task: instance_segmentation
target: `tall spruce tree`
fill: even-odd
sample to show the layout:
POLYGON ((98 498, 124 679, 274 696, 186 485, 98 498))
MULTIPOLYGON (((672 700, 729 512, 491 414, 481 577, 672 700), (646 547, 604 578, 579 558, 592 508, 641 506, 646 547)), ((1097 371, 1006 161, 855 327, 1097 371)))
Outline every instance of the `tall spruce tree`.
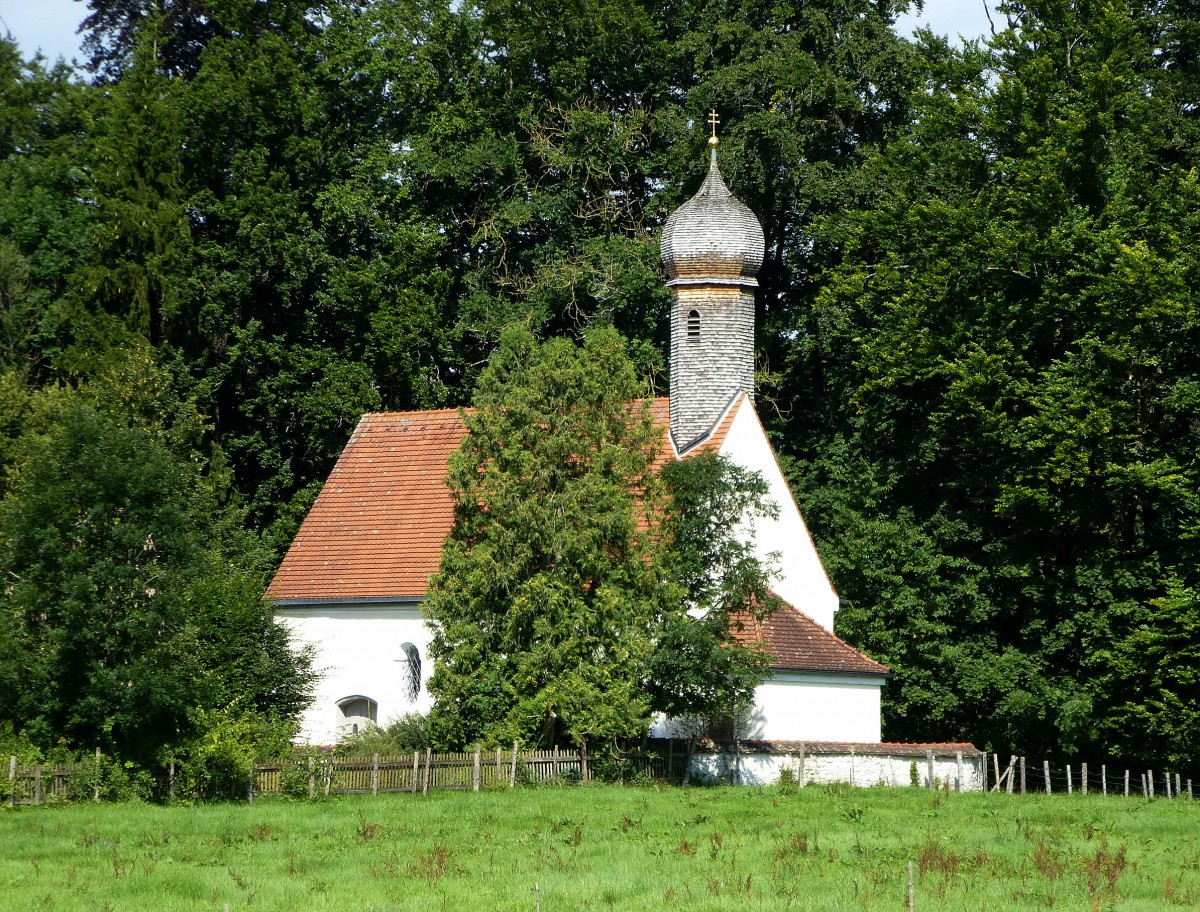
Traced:
POLYGON ((762 478, 715 457, 701 457, 659 473, 663 428, 654 421, 622 339, 613 329, 597 328, 587 333, 582 347, 562 338, 539 344, 525 327, 510 328, 480 379, 474 410, 465 414, 468 436, 451 460, 449 480, 457 515, 424 609, 434 628, 431 726, 435 743, 457 747, 473 741, 590 744, 640 737, 653 711, 703 717, 730 716, 743 707, 765 675, 765 658, 757 650, 736 645, 729 629, 730 612, 744 609, 764 616, 775 606, 767 590, 769 571, 737 536, 745 521, 768 510, 762 478))

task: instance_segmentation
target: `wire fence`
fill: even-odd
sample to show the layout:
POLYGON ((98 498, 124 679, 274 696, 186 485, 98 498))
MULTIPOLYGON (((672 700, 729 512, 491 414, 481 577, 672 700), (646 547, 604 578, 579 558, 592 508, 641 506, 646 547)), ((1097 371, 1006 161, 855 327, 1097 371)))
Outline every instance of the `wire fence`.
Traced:
POLYGON ((1119 764, 1079 762, 1075 763, 1053 763, 1048 760, 1028 763, 1025 757, 1011 755, 1006 763, 1002 762, 1001 755, 993 753, 990 775, 990 791, 1012 793, 1043 793, 1049 795, 1054 793, 1116 795, 1124 797, 1139 796, 1147 798, 1194 798, 1193 781, 1179 771, 1168 769, 1133 769, 1119 764))

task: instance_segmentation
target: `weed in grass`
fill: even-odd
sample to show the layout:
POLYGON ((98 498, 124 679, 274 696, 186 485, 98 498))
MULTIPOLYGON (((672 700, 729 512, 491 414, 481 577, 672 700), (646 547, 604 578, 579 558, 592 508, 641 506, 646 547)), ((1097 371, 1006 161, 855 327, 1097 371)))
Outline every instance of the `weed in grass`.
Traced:
POLYGON ((724 835, 718 832, 714 832, 710 834, 710 858, 716 860, 719 856, 724 844, 724 835))
POLYGON ((1117 898, 1117 882, 1127 865, 1127 847, 1122 843, 1115 852, 1109 849, 1106 837, 1102 835, 1099 845, 1093 855, 1085 855, 1081 861, 1081 866, 1085 877, 1088 893, 1094 900, 1101 899, 1106 900, 1117 898))
POLYGON ((957 873, 960 859, 956 853, 947 849, 935 841, 930 841, 923 846, 919 855, 918 864, 918 869, 922 876, 930 872, 938 873, 944 878, 948 878, 957 873))
POLYGON ((111 842, 111 860, 114 879, 119 880, 135 871, 138 860, 138 855, 128 860, 122 860, 119 853, 120 838, 118 837, 111 842))
POLYGON ((161 848, 168 845, 172 834, 168 830, 163 830, 159 836, 152 833, 144 833, 140 840, 140 845, 147 848, 161 848))
POLYGON ((569 837, 565 840, 567 844, 573 848, 578 848, 581 844, 583 840, 583 827, 586 820, 586 816, 580 822, 575 825, 569 837))
POLYGON ((358 814, 358 821, 356 829, 356 836, 359 842, 364 843, 369 842, 385 831, 385 825, 377 823, 367 823, 364 809, 359 809, 358 814))
POLYGON ((633 828, 639 831, 643 830, 644 817, 642 816, 635 818, 628 814, 623 814, 618 823, 618 829, 622 832, 627 832, 633 828))
POLYGON ((1035 867, 1042 876, 1051 882, 1056 881, 1061 877, 1066 869, 1066 863, 1061 854, 1039 837, 1035 842, 1032 854, 1032 860, 1035 867))
POLYGON ((678 855, 690 857, 694 857, 697 850, 697 844, 683 837, 675 847, 674 852, 678 855))
POLYGON ((663 899, 663 905, 670 908, 676 905, 678 899, 676 891, 673 887, 668 887, 664 890, 663 899))
POLYGON ((409 866, 409 874, 427 881, 431 884, 441 880, 445 875, 449 867, 450 852, 449 848, 439 842, 428 852, 417 851, 409 866))
POLYGON ((89 848, 97 843, 100 839, 99 827, 97 822, 93 821, 91 829, 82 831, 80 844, 84 848, 89 848))
POLYGON ((272 841, 277 838, 277 830, 269 824, 265 823, 260 823, 249 830, 247 834, 247 839, 252 842, 261 842, 272 841))

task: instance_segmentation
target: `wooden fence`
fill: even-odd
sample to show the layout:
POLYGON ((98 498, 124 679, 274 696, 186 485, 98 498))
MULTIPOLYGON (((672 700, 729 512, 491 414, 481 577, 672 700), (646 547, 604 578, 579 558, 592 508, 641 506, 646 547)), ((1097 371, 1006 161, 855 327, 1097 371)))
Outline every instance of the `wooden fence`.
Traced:
POLYGON ((1149 769, 1144 771, 1116 768, 1110 770, 1108 764, 1092 765, 1091 772, 1087 762, 1054 766, 1048 761, 1027 765, 1026 758, 1012 755, 1003 768, 999 754, 992 754, 992 791, 1012 793, 1043 792, 1048 795, 1055 792, 1086 795, 1091 794, 1173 798, 1184 797, 1190 799, 1194 797, 1192 779, 1183 777, 1179 772, 1149 769))
MULTIPOLYGON (((248 784, 248 796, 288 794, 301 795, 396 792, 427 793, 432 789, 475 790, 554 782, 584 782, 596 778, 595 765, 583 751, 543 750, 521 750, 515 745, 511 750, 478 748, 469 752, 418 752, 402 756, 376 754, 366 757, 327 755, 295 756, 257 765, 248 784)), ((604 779, 681 779, 687 754, 671 745, 666 752, 631 753, 618 759, 603 761, 604 779)))
MULTIPOLYGON (((632 753, 599 761, 599 766, 582 751, 501 749, 448 752, 417 751, 410 755, 345 756, 329 753, 299 753, 253 766, 242 793, 249 800, 266 795, 307 796, 391 792, 427 793, 434 789, 475 790, 561 782, 582 782, 600 778, 613 781, 683 779, 688 753, 679 742, 664 742, 662 750, 632 753)), ((97 752, 95 764, 87 762, 65 765, 20 765, 13 756, 7 768, 5 802, 11 806, 100 797, 100 771, 102 762, 109 762, 97 752)), ((161 798, 174 799, 175 768, 173 763, 162 775, 161 798)))
POLYGON ((43 804, 49 802, 70 800, 90 796, 84 793, 93 791, 96 780, 95 767, 87 763, 18 765, 16 757, 10 757, 7 772, 6 803, 12 806, 20 804, 43 804))

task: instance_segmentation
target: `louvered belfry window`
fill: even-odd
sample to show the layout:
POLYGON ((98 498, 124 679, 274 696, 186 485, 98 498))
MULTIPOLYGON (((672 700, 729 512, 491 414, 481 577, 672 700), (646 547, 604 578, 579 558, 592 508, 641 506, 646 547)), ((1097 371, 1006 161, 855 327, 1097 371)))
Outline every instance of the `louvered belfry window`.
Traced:
POLYGON ((689 341, 699 341, 700 337, 700 332, 701 316, 699 310, 693 309, 689 313, 687 319, 687 337, 689 341))

